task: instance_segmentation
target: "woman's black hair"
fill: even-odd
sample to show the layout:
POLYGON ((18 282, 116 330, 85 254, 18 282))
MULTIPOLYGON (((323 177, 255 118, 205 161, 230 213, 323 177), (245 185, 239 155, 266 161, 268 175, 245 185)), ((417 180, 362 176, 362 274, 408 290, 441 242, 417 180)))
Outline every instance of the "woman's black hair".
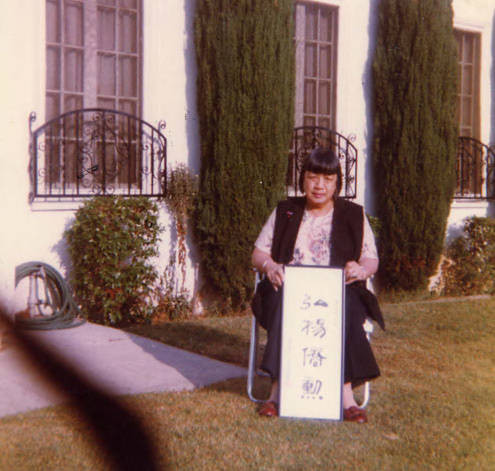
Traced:
POLYGON ((336 192, 335 190, 334 198, 338 196, 342 187, 342 173, 338 156, 336 155, 334 151, 329 148, 317 147, 306 157, 303 163, 299 178, 299 187, 301 192, 304 193, 304 176, 306 171, 318 174, 332 175, 336 173, 337 177, 336 192))

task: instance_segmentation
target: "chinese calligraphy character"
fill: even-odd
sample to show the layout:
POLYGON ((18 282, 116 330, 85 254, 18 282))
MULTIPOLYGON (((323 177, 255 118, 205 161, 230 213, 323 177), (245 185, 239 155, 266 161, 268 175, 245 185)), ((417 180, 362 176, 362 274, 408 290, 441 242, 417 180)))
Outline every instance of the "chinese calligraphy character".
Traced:
POLYGON ((304 297, 301 308, 302 309, 306 310, 307 309, 311 306, 310 299, 311 299, 309 295, 305 294, 304 297))
MULTIPOLYGON (((303 300, 300 309, 306 310, 310 308, 311 306, 311 298, 308 294, 304 294, 303 300)), ((328 303, 324 300, 320 298, 313 303, 313 306, 322 307, 328 307, 328 303)))
POLYGON ((317 395, 320 391, 322 386, 322 381, 320 380, 309 379, 305 379, 303 383, 302 388, 305 394, 313 395, 317 395))
POLYGON ((306 347, 302 349, 303 351, 303 366, 310 366, 317 367, 321 366, 323 361, 326 357, 321 354, 322 348, 308 348, 306 347))
POLYGON ((314 304, 315 306, 328 307, 328 303, 324 300, 322 299, 318 299, 314 304))
POLYGON ((311 333, 314 337, 318 337, 323 338, 326 334, 325 322, 324 319, 318 319, 314 322, 307 320, 302 321, 304 324, 301 330, 304 334, 308 335, 311 333))

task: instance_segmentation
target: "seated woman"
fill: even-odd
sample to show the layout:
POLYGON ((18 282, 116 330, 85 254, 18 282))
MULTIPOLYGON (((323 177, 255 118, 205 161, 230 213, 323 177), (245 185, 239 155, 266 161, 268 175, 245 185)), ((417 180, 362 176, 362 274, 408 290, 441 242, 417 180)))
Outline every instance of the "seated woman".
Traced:
POLYGON ((338 197, 342 184, 342 176, 338 158, 332 150, 325 148, 317 148, 306 158, 301 171, 299 185, 305 196, 290 198, 279 203, 268 219, 255 243, 255 248, 252 255, 252 265, 266 276, 258 286, 252 305, 255 316, 268 333, 268 337, 261 368, 270 374, 272 381, 270 397, 261 407, 259 413, 263 416, 277 416, 278 384, 280 366, 281 291, 284 278, 284 265, 317 265, 343 268, 346 282, 346 314, 343 400, 344 420, 362 423, 367 422, 366 411, 357 407, 352 388, 381 375, 363 327, 366 317, 374 318, 384 329, 384 322, 375 296, 366 289, 365 280, 376 272, 378 267, 378 258, 372 230, 361 206, 338 197))

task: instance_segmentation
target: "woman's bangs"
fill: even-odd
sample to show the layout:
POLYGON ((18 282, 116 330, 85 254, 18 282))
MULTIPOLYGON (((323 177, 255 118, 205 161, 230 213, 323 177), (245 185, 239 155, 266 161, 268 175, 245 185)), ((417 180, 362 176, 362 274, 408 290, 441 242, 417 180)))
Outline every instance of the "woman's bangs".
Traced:
POLYGON ((332 175, 338 173, 339 163, 337 159, 333 159, 330 161, 326 159, 313 158, 308 160, 305 170, 314 173, 319 174, 323 174, 332 175))

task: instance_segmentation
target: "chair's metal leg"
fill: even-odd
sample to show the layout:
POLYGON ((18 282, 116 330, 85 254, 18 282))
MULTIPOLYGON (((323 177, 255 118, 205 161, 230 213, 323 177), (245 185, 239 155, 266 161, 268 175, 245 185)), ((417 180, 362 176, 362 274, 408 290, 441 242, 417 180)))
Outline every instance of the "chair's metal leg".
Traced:
MULTIPOLYGON (((247 394, 251 401, 258 403, 264 402, 264 400, 254 397, 253 393, 254 381, 256 376, 264 376, 264 373, 259 373, 257 369, 257 360, 259 332, 259 325, 254 315, 253 314, 251 324, 250 344, 249 351, 248 368, 247 387, 247 394)), ((260 273, 255 270, 255 291, 260 279, 260 273)))
POLYGON ((358 407, 363 408, 365 408, 367 405, 369 401, 370 397, 370 382, 366 382, 364 385, 364 387, 363 400, 361 404, 358 404, 358 407))
MULTIPOLYGON (((357 405, 361 408, 365 408, 367 405, 369 401, 370 397, 370 383, 368 380, 364 385, 363 399, 362 403, 357 405)), ((368 319, 366 319, 363 325, 364 331, 365 329, 366 336, 369 342, 371 341, 371 335, 373 331, 373 326, 372 322, 368 319)))
POLYGON ((262 402, 262 401, 254 397, 252 392, 254 384, 254 379, 256 375, 256 360, 257 356, 258 336, 258 327, 256 318, 252 315, 249 354, 248 370, 247 387, 248 396, 252 402, 262 402))
POLYGON ((262 371, 258 370, 256 362, 257 362, 258 350, 259 328, 256 318, 252 316, 251 332, 249 354, 248 369, 247 386, 247 390, 248 396, 252 402, 260 403, 265 402, 265 399, 259 399, 255 397, 253 393, 254 381, 256 377, 268 377, 269 375, 262 371))

